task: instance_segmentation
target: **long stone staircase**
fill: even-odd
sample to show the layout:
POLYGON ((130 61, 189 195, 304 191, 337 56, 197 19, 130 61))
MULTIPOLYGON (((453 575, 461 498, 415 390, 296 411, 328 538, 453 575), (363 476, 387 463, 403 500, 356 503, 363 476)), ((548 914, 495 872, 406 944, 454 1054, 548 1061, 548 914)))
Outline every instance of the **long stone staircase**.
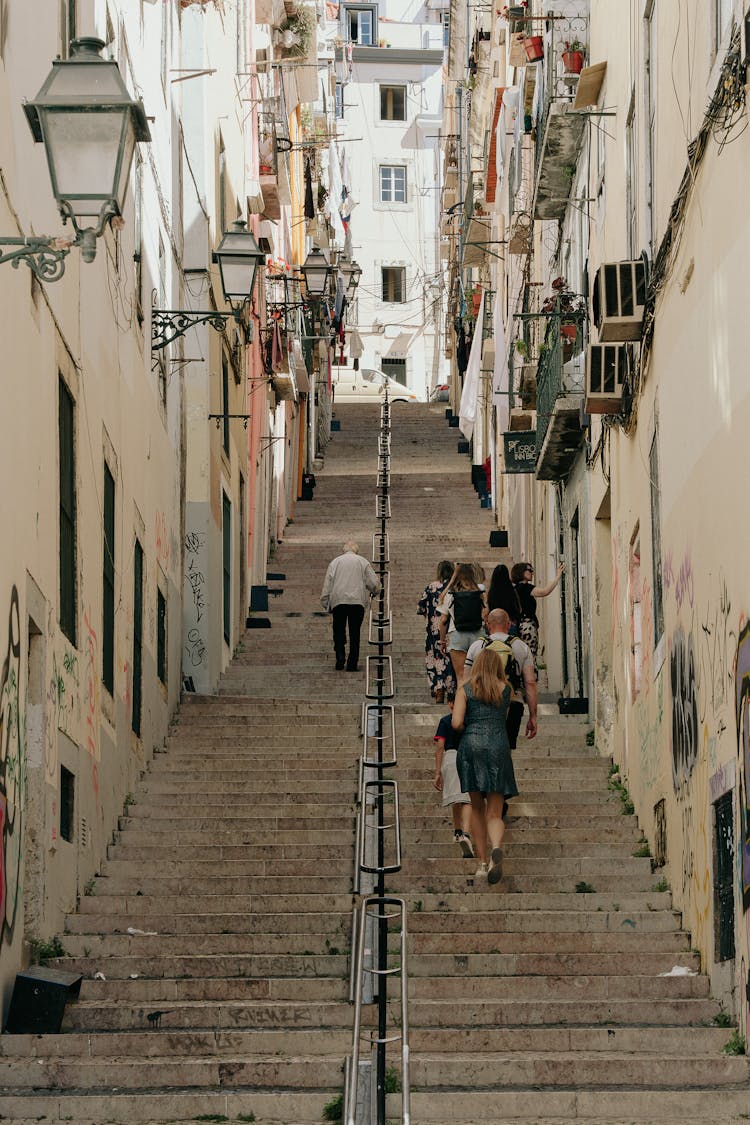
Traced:
MULTIPOLYGON (((272 567, 285 575, 271 604, 272 630, 248 630, 216 696, 185 698, 164 754, 158 754, 124 814, 96 884, 67 921, 59 967, 80 969, 85 978, 79 1002, 70 1006, 61 1035, 0 1037, 0 1120, 97 1122, 245 1121, 300 1123, 319 1120, 343 1088, 342 1062, 351 1045, 352 1011, 348 1001, 355 797, 364 673, 334 672, 329 620, 319 613, 318 595, 327 563, 352 536, 368 555, 375 519, 378 408, 339 407, 342 428, 329 450, 313 504, 302 504, 272 567)), ((423 664, 424 619, 415 615, 416 599, 440 558, 478 559, 488 570, 505 556, 488 548, 489 513, 481 510, 468 482, 467 466, 438 407, 407 405, 393 408, 391 560, 399 783, 404 863, 386 887, 408 901, 412 1122, 463 1125, 545 1122, 735 1122, 750 1118, 747 1059, 721 1054, 732 1030, 712 1024, 719 1011, 667 890, 659 890, 648 859, 634 857, 641 833, 607 786, 608 763, 585 744, 586 723, 542 707, 539 737, 514 754, 520 794, 511 804, 503 881, 495 888, 474 879, 475 862, 461 859, 432 784, 434 731, 443 709, 430 704, 423 664)), ((390 1095, 388 1121, 400 1120, 400 1096, 390 1095)))

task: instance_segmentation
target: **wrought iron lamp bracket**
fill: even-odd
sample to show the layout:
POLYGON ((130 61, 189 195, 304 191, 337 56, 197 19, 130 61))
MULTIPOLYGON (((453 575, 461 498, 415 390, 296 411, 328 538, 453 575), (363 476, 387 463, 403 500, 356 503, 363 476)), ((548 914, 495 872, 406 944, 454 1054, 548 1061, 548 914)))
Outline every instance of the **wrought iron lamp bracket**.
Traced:
POLYGON ((231 312, 168 310, 152 309, 152 353, 162 350, 177 339, 183 336, 191 328, 204 324, 208 324, 217 331, 224 332, 228 323, 233 320, 242 328, 246 341, 248 337, 248 328, 242 319, 240 310, 231 312))
POLYGON ((65 259, 77 241, 70 239, 43 237, 25 237, 21 238, 0 238, 0 247, 13 247, 5 253, 0 253, 0 264, 10 261, 15 269, 21 262, 25 262, 41 282, 53 282, 59 280, 65 272, 65 259))

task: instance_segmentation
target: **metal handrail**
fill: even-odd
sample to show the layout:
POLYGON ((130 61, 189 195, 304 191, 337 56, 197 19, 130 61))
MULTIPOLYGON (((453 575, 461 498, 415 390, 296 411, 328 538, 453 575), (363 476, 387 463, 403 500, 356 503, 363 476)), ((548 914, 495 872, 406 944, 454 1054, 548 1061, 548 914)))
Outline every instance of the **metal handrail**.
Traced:
POLYGON ((365 697, 369 699, 378 698, 389 699, 394 697, 392 659, 390 655, 366 656, 366 674, 365 697), (373 694, 370 689, 371 678, 370 669, 372 663, 377 663, 379 674, 373 678, 377 689, 373 694), (386 679, 383 673, 384 668, 388 669, 389 690, 385 689, 386 679))
POLYGON ((390 561, 389 556, 389 537, 388 533, 381 534, 375 531, 372 538, 372 562, 387 563, 390 561))
POLYGON ((392 645, 392 620, 389 616, 382 620, 374 618, 371 611, 369 619, 368 638, 368 643, 372 645, 376 645, 380 644, 387 645, 392 645), (373 633, 378 634, 373 637, 373 633))
POLYGON ((382 519, 387 519, 391 518, 391 510, 390 497, 377 494, 376 497, 376 517, 382 519))
POLYGON ((397 967, 385 970, 390 975, 399 972, 401 979, 401 1026, 399 1031, 392 1035, 379 1035, 369 1032, 369 1041, 372 1046, 401 1041, 402 1072, 401 1076, 402 1118, 403 1125, 410 1125, 410 1057, 408 1040, 409 1024, 408 1020, 407 955, 407 920, 406 903, 404 899, 392 896, 369 895, 362 900, 356 940, 354 963, 354 1022, 352 1048, 345 1070, 345 1095, 343 1120, 346 1125, 357 1125, 355 1120, 360 1051, 362 1006, 362 990, 365 971, 380 977, 384 971, 378 968, 365 968, 364 962, 367 912, 371 906, 376 908, 375 920, 384 923, 387 931, 388 922, 391 918, 400 917, 400 962, 397 967), (398 907, 398 912, 387 912, 387 907, 398 907))
POLYGON ((384 874, 398 872, 401 867, 401 844, 399 810, 398 783, 395 779, 380 778, 363 781, 361 792, 361 807, 363 811, 363 829, 360 834, 359 870, 373 874, 384 874), (366 862, 365 851, 367 828, 374 828, 377 832, 384 833, 388 830, 395 829, 396 858, 394 864, 378 863, 369 866, 366 862), (389 823, 368 824, 366 819, 367 799, 369 789, 375 791, 376 799, 384 796, 387 789, 393 790, 394 806, 393 820, 389 823))
MULTIPOLYGON (((361 767, 383 768, 395 766, 397 762, 395 719, 395 710, 392 704, 372 704, 364 703, 364 710, 362 736, 363 740, 363 748, 361 760, 361 767), (390 744, 392 751, 392 757, 386 761, 368 757, 369 742, 370 738, 376 738, 382 751, 385 739, 382 720, 388 713, 388 725, 390 729, 390 744), (377 735, 370 733, 369 713, 381 714, 381 732, 377 735)), ((362 772, 360 772, 360 788, 362 784, 362 772)))

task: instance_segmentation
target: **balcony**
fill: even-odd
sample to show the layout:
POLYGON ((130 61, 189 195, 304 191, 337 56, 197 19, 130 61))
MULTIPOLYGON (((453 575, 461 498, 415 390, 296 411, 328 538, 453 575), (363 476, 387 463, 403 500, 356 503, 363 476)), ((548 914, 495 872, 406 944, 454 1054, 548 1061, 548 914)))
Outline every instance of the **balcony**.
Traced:
POLYGON ((561 220, 567 209, 586 122, 585 114, 572 108, 580 75, 570 68, 582 62, 588 39, 588 15, 581 11, 580 15, 555 16, 550 18, 544 44, 544 60, 538 65, 545 69, 539 77, 543 84, 544 93, 536 123, 535 171, 533 218, 543 220, 561 220), (584 44, 582 51, 570 52, 566 50, 567 44, 584 44), (571 53, 580 57, 576 64, 571 63, 571 53))
POLYGON ((575 341, 566 341, 561 332, 562 317, 556 312, 550 318, 539 363, 536 396, 537 421, 536 436, 536 477, 540 480, 561 481, 566 479, 582 445, 584 435, 581 426, 581 407, 585 390, 585 354, 583 350, 583 317, 577 319, 575 341), (568 347, 574 353, 572 358, 565 362, 568 347))

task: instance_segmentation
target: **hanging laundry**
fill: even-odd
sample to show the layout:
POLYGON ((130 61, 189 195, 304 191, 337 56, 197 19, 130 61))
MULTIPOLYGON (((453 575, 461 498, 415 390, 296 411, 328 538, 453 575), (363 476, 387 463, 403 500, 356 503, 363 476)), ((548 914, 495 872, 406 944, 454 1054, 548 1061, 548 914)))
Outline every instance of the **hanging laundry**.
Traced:
POLYGON ((305 186, 304 215, 306 219, 310 220, 315 218, 315 209, 313 195, 311 159, 308 157, 305 163, 305 186))
POLYGON ((456 362, 459 373, 463 376, 468 364, 468 350, 465 331, 463 322, 460 318, 456 318, 454 325, 457 339, 456 354, 456 362))

